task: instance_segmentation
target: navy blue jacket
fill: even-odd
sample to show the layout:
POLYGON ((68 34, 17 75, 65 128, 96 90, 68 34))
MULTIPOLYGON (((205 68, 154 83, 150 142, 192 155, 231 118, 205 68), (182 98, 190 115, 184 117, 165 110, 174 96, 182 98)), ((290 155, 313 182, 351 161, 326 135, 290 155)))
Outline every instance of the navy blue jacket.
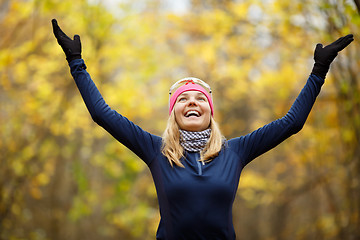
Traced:
POLYGON ((116 139, 132 151, 147 164, 151 172, 157 193, 161 218, 157 233, 156 238, 170 240, 174 239, 195 240, 204 239, 208 240, 217 239, 236 239, 232 221, 232 206, 236 193, 240 176, 242 170, 250 161, 274 147, 293 134, 297 133, 303 126, 319 92, 324 80, 314 75, 310 75, 306 84, 289 111, 285 116, 266 125, 247 135, 226 141, 225 147, 220 151, 219 156, 203 166, 199 161, 199 153, 186 152, 183 161, 185 168, 175 166, 171 167, 168 161, 161 152, 162 139, 158 136, 148 133, 108 106, 102 97, 87 71, 83 59, 72 60, 70 64, 72 74, 93 120, 107 131, 116 139))

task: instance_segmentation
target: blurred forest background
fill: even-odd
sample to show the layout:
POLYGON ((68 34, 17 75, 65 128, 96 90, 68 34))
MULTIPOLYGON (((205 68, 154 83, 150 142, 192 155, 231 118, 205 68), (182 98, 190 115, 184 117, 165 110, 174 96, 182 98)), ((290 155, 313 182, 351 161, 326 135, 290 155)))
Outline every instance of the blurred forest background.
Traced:
POLYGON ((175 81, 186 76, 194 76, 205 80, 212 86, 215 105, 215 116, 226 138, 243 135, 285 114, 305 83, 312 69, 314 48, 317 43, 329 44, 341 36, 353 33, 356 40, 337 57, 305 126, 301 132, 249 164, 243 171, 234 208, 234 225, 238 239, 264 240, 303 239, 360 239, 360 76, 357 72, 360 68, 360 0, 193 0, 189 1, 133 0, 112 1, 90 0, 0 0, 0 239, 18 240, 22 239, 43 240, 154 239, 159 217, 156 193, 150 174, 145 164, 92 121, 72 78, 65 57, 52 32, 51 19, 56 17, 60 26, 69 36, 80 34, 88 70, 109 105, 149 132, 161 135, 167 120, 168 88, 175 81))

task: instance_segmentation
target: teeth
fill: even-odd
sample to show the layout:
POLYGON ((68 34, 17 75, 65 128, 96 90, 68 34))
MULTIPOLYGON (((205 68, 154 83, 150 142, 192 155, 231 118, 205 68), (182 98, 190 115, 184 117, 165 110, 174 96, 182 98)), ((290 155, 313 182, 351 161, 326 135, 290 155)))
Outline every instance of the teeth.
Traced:
POLYGON ((198 117, 199 117, 199 113, 197 111, 191 110, 192 111, 188 111, 186 114, 186 117, 191 116, 189 115, 194 114, 198 117))

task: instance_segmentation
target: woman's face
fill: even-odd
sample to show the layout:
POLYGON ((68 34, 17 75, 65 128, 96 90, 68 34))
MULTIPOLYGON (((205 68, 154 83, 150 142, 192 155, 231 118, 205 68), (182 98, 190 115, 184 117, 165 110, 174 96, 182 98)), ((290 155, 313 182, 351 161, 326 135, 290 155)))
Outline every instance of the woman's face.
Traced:
POLYGON ((179 95, 174 106, 175 119, 180 128, 180 129, 188 131, 200 131, 204 130, 208 128, 210 124, 211 114, 211 109, 208 100, 204 94, 198 91, 187 91, 179 95))

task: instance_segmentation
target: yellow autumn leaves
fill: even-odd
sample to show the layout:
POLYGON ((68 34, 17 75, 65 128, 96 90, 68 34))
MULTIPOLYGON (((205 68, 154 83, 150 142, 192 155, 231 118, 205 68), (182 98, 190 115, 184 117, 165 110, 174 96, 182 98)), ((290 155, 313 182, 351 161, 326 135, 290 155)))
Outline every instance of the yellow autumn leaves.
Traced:
POLYGON ((317 42, 327 44, 350 32, 355 34, 355 41, 339 55, 333 64, 323 89, 303 130, 297 135, 259 158, 245 168, 234 207, 234 221, 239 239, 255 239, 247 223, 258 226, 258 239, 315 239, 315 235, 328 239, 339 239, 343 236, 359 236, 359 167, 360 100, 358 71, 360 62, 358 34, 360 22, 358 9, 353 1, 230 1, 192 1, 189 10, 183 13, 169 12, 162 7, 163 1, 145 0, 139 5, 129 1, 119 2, 117 11, 110 11, 99 1, 14 0, 1 2, 0 33, 0 239, 153 239, 159 219, 155 189, 146 166, 133 154, 92 122, 69 71, 63 52, 53 36, 50 21, 55 17, 64 31, 71 37, 75 34, 81 35, 84 58, 91 76, 110 106, 149 132, 160 135, 165 127, 167 117, 168 88, 175 81, 186 76, 198 77, 210 83, 213 90, 215 117, 227 138, 240 136, 284 115, 305 83, 313 65, 312 54, 317 42), (279 232, 276 224, 284 214, 291 220, 279 232), (248 206, 259 215, 247 212, 248 206))

